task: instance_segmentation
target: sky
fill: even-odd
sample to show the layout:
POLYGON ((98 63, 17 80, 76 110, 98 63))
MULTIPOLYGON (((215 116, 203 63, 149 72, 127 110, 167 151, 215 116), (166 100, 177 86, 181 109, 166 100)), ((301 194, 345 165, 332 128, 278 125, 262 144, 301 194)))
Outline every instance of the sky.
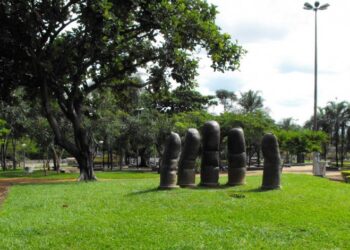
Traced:
MULTIPOLYGON (((277 122, 284 118, 292 117, 300 126, 313 115, 314 71, 314 12, 302 9, 305 1, 294 0, 207 0, 218 8, 217 23, 223 31, 230 34, 233 40, 237 40, 248 52, 241 60, 241 66, 239 71, 222 73, 214 72, 210 67, 210 61, 205 58, 201 60, 198 79, 199 91, 203 94, 214 94, 216 89, 227 89, 238 94, 250 89, 261 92, 264 99, 264 103, 271 115, 277 122)), ((323 107, 330 101, 350 100, 350 0, 330 0, 326 2, 320 1, 321 4, 329 3, 330 7, 326 10, 318 12, 318 106, 323 107)), ((210 110, 217 113, 222 111, 222 106, 210 110)))

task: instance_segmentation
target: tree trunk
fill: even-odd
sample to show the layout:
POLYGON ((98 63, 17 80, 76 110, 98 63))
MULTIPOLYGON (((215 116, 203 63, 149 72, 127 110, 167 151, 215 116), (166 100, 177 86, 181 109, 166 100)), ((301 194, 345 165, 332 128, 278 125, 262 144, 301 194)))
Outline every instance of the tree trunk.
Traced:
POLYGON ((305 162, 304 155, 303 153, 297 153, 297 163, 304 163, 305 162))
POLYGON ((140 159, 140 163, 139 166, 142 167, 148 167, 147 162, 147 161, 145 153, 146 153, 146 148, 141 148, 143 149, 139 150, 140 159))
POLYGON ((12 160, 13 164, 13 168, 15 171, 17 166, 16 155, 16 140, 14 139, 12 139, 12 144, 13 152, 12 150, 13 156, 12 160))
POLYGON ((260 149, 258 146, 257 151, 257 163, 259 168, 261 163, 260 161, 261 161, 260 157, 261 159, 260 154, 260 149))
POLYGON ((102 167, 104 171, 105 168, 105 142, 106 138, 102 144, 102 167))
POLYGON ((344 156, 344 150, 345 152, 344 148, 345 134, 345 124, 343 123, 341 127, 341 149, 340 162, 341 168, 343 168, 344 156))
POLYGON ((55 147, 54 145, 51 145, 51 150, 53 154, 53 158, 54 170, 55 171, 58 173, 60 172, 60 157, 59 157, 55 147))
POLYGON ((94 173, 93 166, 93 154, 91 153, 86 153, 78 156, 76 156, 77 161, 78 161, 80 173, 79 181, 86 181, 97 180, 97 179, 94 173))
POLYGON ((109 151, 110 156, 111 170, 113 170, 113 149, 110 149, 110 153, 109 151))
POLYGON ((5 141, 1 146, 1 155, 0 153, 1 164, 3 171, 7 170, 6 158, 7 146, 7 140, 5 140, 5 141))
POLYGON ((95 149, 92 137, 83 125, 81 107, 83 98, 77 98, 78 95, 76 87, 72 93, 72 98, 67 98, 60 96, 58 103, 62 111, 71 123, 72 123, 74 135, 74 143, 64 136, 55 116, 55 114, 52 110, 50 97, 51 95, 48 89, 48 83, 43 79, 41 87, 41 91, 42 103, 46 116, 55 136, 55 143, 56 143, 76 158, 79 165, 80 173, 79 181, 85 181, 96 180, 93 169, 93 158, 95 149))
POLYGON ((339 162, 338 153, 338 142, 336 139, 335 148, 335 155, 336 165, 337 169, 339 167, 338 160, 339 162))

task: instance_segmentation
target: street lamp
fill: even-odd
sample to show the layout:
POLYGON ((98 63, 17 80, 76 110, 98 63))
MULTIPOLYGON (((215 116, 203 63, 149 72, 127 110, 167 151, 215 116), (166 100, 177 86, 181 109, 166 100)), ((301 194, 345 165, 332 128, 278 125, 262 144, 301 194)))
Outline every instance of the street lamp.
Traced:
MULTIPOLYGON (((310 10, 314 11, 315 15, 315 51, 314 72, 314 105, 313 126, 313 130, 316 131, 318 130, 317 125, 317 95, 318 65, 318 61, 317 52, 318 54, 317 45, 317 14, 318 10, 325 10, 330 6, 329 4, 325 4, 321 5, 317 0, 312 6, 310 3, 304 3, 304 9, 306 10, 310 10)), ((319 153, 315 152, 313 154, 313 174, 319 176, 323 176, 325 171, 321 171, 319 163, 319 153)))
POLYGON ((317 40, 317 14, 318 10, 325 10, 330 6, 329 4, 325 4, 320 6, 320 2, 316 1, 313 7, 311 4, 306 2, 304 5, 304 9, 306 10, 310 10, 314 11, 315 15, 315 52, 314 79, 314 109, 313 126, 313 130, 316 131, 317 131, 317 83, 318 77, 317 79, 318 69, 318 59, 317 55, 318 51, 317 40))

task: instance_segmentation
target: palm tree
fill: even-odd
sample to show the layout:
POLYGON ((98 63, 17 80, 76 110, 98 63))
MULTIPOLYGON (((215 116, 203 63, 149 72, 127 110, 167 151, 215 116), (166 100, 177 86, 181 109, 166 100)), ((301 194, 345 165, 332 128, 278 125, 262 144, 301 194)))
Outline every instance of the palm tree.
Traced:
POLYGON ((238 103, 241 107, 243 113, 250 113, 259 110, 263 108, 263 99, 260 95, 260 92, 258 91, 249 90, 249 91, 241 93, 241 96, 239 100, 238 99, 238 103))
POLYGON ((339 142, 341 142, 341 166, 343 166, 344 157, 345 153, 344 146, 345 138, 345 134, 347 127, 347 123, 350 117, 350 111, 349 104, 344 101, 338 103, 331 100, 324 109, 324 123, 328 123, 330 128, 331 142, 334 142, 335 149, 336 167, 339 167, 339 142))
POLYGON ((293 117, 287 117, 289 118, 285 118, 280 121, 278 125, 281 129, 288 130, 297 130, 301 128, 298 124, 295 123, 295 119, 291 118, 293 117))

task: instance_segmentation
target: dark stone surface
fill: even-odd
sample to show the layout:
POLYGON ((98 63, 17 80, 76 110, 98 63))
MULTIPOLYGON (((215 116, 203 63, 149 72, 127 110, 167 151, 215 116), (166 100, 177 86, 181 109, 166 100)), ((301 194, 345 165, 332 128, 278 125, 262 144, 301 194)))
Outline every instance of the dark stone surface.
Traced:
POLYGON ((214 187, 219 185, 219 156, 220 134, 220 128, 219 124, 215 121, 209 121, 204 124, 202 131, 202 156, 200 178, 201 178, 200 185, 203 186, 214 187))
POLYGON ((241 185, 245 184, 246 164, 246 148, 244 134, 243 130, 240 128, 234 128, 229 131, 228 138, 227 152, 228 154, 228 181, 227 185, 232 186, 241 185))
POLYGON ((168 189, 175 188, 177 187, 176 182, 176 173, 178 166, 178 160, 181 149, 181 140, 178 134, 173 132, 171 132, 171 134, 167 137, 165 145, 164 153, 162 159, 161 167, 160 172, 160 184, 159 188, 162 189, 168 189))
POLYGON ((200 146, 200 135, 197 129, 191 128, 187 130, 185 138, 184 144, 183 146, 179 163, 178 178, 178 185, 181 187, 191 187, 195 186, 195 166, 196 160, 200 146))
POLYGON ((281 162, 278 142, 276 137, 272 134, 265 134, 262 140, 262 144, 261 146, 264 159, 263 179, 261 189, 265 190, 281 189, 280 183, 281 167, 281 162))

